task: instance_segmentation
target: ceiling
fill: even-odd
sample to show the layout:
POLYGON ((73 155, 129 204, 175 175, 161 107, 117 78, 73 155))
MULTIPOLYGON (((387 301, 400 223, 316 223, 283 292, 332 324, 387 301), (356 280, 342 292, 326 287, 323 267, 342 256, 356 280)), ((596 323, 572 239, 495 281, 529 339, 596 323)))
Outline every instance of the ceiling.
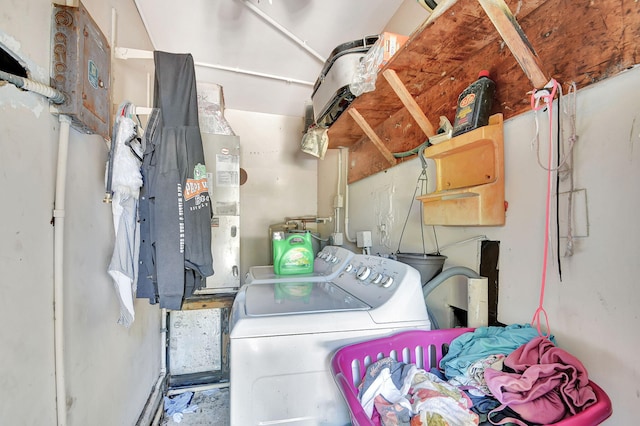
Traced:
POLYGON ((163 0, 134 0, 137 6, 155 49, 175 53, 192 53, 196 66, 196 80, 221 85, 224 91, 225 108, 290 116, 303 116, 306 102, 310 101, 314 84, 326 59, 334 48, 343 43, 381 32, 402 4, 403 0, 192 0, 183 2, 163 0), (268 76, 256 76, 248 73, 268 74, 268 76), (299 45, 291 37, 299 39, 299 45), (284 35, 288 31, 292 37, 284 35))

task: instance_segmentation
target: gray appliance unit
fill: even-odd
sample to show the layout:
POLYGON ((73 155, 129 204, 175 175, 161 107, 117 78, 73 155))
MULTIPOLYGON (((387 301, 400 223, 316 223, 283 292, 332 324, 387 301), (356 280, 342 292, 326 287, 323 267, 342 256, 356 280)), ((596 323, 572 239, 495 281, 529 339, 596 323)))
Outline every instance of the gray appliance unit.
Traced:
POLYGON ((341 44, 334 49, 325 63, 315 83, 311 97, 312 101, 315 123, 322 127, 330 127, 344 111, 356 97, 350 90, 350 85, 357 70, 359 63, 379 38, 379 35, 370 35, 360 39, 341 44))
POLYGON ((239 155, 240 145, 239 136, 206 133, 202 133, 202 139, 208 178, 209 191, 213 213, 211 224, 212 236, 212 247, 214 274, 207 278, 205 287, 196 291, 196 294, 228 293, 237 291, 240 285, 240 267, 239 263, 240 255, 240 195, 239 191, 240 181, 239 155))

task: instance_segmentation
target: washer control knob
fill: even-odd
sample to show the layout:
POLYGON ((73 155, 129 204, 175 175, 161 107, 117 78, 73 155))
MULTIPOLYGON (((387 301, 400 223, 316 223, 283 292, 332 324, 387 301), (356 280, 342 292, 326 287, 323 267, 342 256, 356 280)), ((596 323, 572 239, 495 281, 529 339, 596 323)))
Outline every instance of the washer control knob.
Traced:
POLYGON ((345 268, 345 272, 349 273, 350 272, 352 271, 354 267, 353 266, 352 264, 347 264, 345 268))
POLYGON ((387 276, 382 279, 381 284, 382 287, 387 288, 391 286, 393 284, 394 280, 392 277, 388 276, 387 276))
POLYGON ((379 284, 381 281, 383 277, 383 275, 379 273, 375 273, 372 278, 372 283, 375 284, 379 284))
POLYGON ((325 252, 319 252, 317 255, 318 258, 324 259, 327 255, 325 252))
POLYGON ((339 262, 339 258, 337 256, 333 256, 333 259, 331 261, 332 263, 337 264, 339 262))
POLYGON ((369 267, 363 266, 357 271, 356 276, 359 280, 363 281, 367 279, 371 273, 371 269, 369 267))

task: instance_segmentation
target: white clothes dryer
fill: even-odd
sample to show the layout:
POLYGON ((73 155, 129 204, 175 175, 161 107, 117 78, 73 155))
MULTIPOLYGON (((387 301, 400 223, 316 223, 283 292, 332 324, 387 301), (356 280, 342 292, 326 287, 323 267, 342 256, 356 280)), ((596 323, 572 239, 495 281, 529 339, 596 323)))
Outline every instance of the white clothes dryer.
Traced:
POLYGON ((391 259, 353 253, 337 273, 328 273, 326 279, 312 281, 301 276, 297 281, 255 282, 244 285, 237 294, 232 310, 230 324, 230 409, 232 426, 265 425, 346 425, 350 422, 347 407, 335 384, 329 367, 332 354, 342 346, 391 334, 406 329, 431 329, 424 300, 419 272, 411 266, 391 259))

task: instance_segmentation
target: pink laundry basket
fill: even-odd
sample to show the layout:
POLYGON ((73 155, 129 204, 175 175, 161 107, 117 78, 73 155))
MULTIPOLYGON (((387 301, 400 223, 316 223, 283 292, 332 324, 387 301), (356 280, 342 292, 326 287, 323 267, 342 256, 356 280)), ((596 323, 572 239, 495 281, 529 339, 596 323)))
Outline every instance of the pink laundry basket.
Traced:
MULTIPOLYGON (((458 328, 426 331, 417 330, 401 332, 394 335, 346 346, 336 351, 331 361, 331 368, 334 379, 349 408, 352 424, 356 426, 373 425, 380 426, 380 419, 375 412, 373 420, 366 415, 358 399, 358 386, 365 374, 368 366, 374 362, 385 357, 391 357, 399 361, 415 364, 420 368, 427 370, 438 366, 440 360, 446 352, 451 341, 462 334, 474 330, 469 328, 458 328)), ((602 389, 594 383, 590 383, 597 397, 597 402, 583 411, 554 424, 565 426, 594 426, 600 424, 612 414, 612 408, 610 399, 602 389)))

